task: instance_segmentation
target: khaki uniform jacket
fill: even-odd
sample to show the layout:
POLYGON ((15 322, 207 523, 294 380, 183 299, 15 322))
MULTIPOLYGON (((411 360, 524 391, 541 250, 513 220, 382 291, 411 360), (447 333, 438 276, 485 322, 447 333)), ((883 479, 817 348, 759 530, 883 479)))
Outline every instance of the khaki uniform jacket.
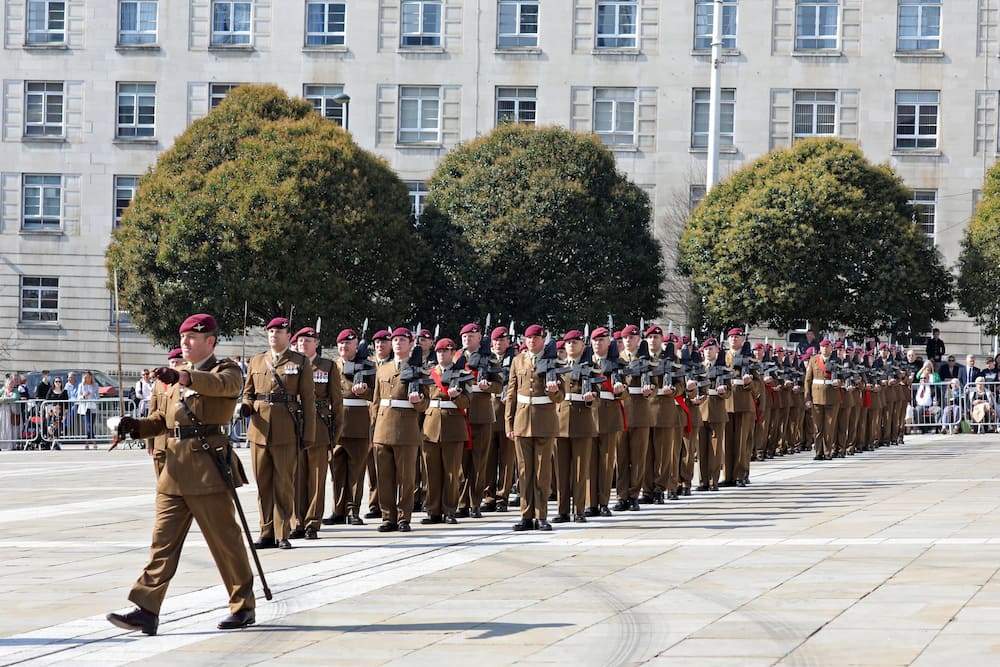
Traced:
POLYGON ((427 385, 420 386, 421 400, 418 404, 409 404, 407 383, 400 380, 400 372, 391 360, 380 367, 375 378, 375 384, 372 407, 374 427, 373 443, 392 446, 418 446, 422 444, 423 438, 419 423, 419 414, 427 410, 429 403, 427 385), (381 401, 402 401, 414 407, 393 407, 389 405, 381 405, 381 401))
MULTIPOLYGON (((157 413, 165 416, 166 400, 166 393, 170 387, 159 380, 155 380, 152 391, 147 416, 150 417, 157 413)), ((167 437, 165 433, 153 438, 153 457, 161 461, 164 459, 167 445, 167 437)))
MULTIPOLYGON (((197 436, 177 440, 170 432, 174 427, 195 425, 180 403, 182 399, 202 425, 229 425, 239 395, 242 376, 239 366, 228 358, 218 362, 213 355, 199 365, 198 369, 188 368, 191 379, 190 387, 171 385, 158 403, 158 409, 148 417, 139 420, 139 433, 141 438, 154 438, 161 435, 167 435, 164 466, 157 479, 157 492, 174 496, 199 495, 226 492, 230 487, 217 468, 211 453, 203 451, 201 441, 197 436)), ((228 434, 206 436, 207 443, 214 448, 219 449, 232 460, 234 479, 237 487, 247 482, 237 458, 231 455, 228 434)))
MULTIPOLYGON (((484 392, 479 389, 477 382, 470 383, 468 389, 470 393, 470 404, 468 408, 468 419, 471 424, 492 424, 497 421, 493 405, 493 395, 502 390, 502 384, 495 379, 490 382, 490 388, 484 392)), ((467 350, 462 353, 468 355, 467 350)))
POLYGON ((344 427, 344 412, 341 376, 339 367, 331 360, 317 355, 314 359, 309 360, 313 367, 313 378, 315 394, 315 403, 317 415, 315 437, 315 445, 320 446, 331 447, 339 441, 344 427), (333 442, 329 441, 331 429, 333 433, 333 442))
POLYGON ((535 364, 530 353, 524 352, 515 357, 511 365, 510 376, 505 403, 505 419, 508 433, 513 432, 516 437, 535 437, 544 438, 557 437, 559 433, 559 421, 555 406, 563 400, 563 392, 561 388, 554 393, 547 393, 545 378, 535 372, 535 364), (539 404, 519 402, 516 396, 521 396, 528 400, 532 397, 548 397, 552 403, 539 404))
MULTIPOLYGON (((728 398, 712 393, 717 391, 714 380, 712 384, 706 389, 710 396, 700 405, 701 411, 702 421, 715 424, 727 422, 729 418, 726 406, 728 398)), ((708 361, 702 362, 706 369, 712 366, 708 361)), ((730 392, 731 390, 730 382, 726 380, 725 385, 730 392)))
MULTIPOLYGON (((436 385, 429 386, 430 404, 423 419, 423 432, 425 440, 436 443, 449 442, 466 442, 469 438, 469 431, 467 425, 466 418, 461 409, 468 409, 471 403, 475 402, 475 396, 480 396, 488 398, 493 394, 484 393, 476 395, 470 395, 468 386, 462 386, 462 393, 454 398, 448 396, 447 391, 443 391, 436 385), (434 401, 449 401, 455 404, 456 408, 440 407, 434 401)), ((438 373, 443 372, 444 368, 437 366, 438 373)))
MULTIPOLYGON (((624 393, 613 399, 606 396, 613 393, 613 384, 609 378, 599 387, 600 395, 595 401, 595 409, 597 420, 598 433, 602 434, 619 432, 624 430, 623 398, 628 394, 624 393)), ((595 356, 593 363, 595 368, 601 368, 602 360, 595 356)))
POLYGON ((361 438, 366 439, 370 438, 371 415, 371 409, 370 405, 374 391, 374 376, 367 376, 365 379, 368 386, 364 396, 358 396, 353 393, 353 382, 343 375, 344 359, 337 359, 336 363, 341 390, 342 399, 357 400, 365 400, 367 405, 343 406, 343 416, 341 438, 361 438))
MULTIPOLYGON (((678 378, 672 386, 674 390, 673 394, 656 396, 657 410, 656 428, 673 428, 687 426, 687 417, 683 410, 676 402, 675 397, 684 395, 685 390, 683 378, 678 378)), ((661 387, 670 382, 668 375, 659 377, 661 387)), ((667 373, 672 372, 669 361, 664 361, 668 366, 667 373)))
POLYGON ((596 407, 600 399, 596 399, 589 404, 581 400, 570 400, 569 395, 582 393, 582 380, 574 381, 571 377, 572 373, 564 373, 558 376, 564 397, 564 400, 557 405, 557 412, 559 423, 559 437, 592 437, 598 435, 596 407))
POLYGON ((311 446, 315 442, 316 420, 316 411, 307 407, 315 405, 315 392, 312 367, 308 359, 300 353, 287 348, 275 363, 271 364, 271 354, 269 350, 253 356, 248 365, 242 400, 243 404, 252 406, 253 410, 247 436, 248 441, 259 445, 276 446, 296 446, 296 432, 292 414, 296 407, 294 403, 272 402, 256 398, 262 394, 285 394, 299 400, 302 406, 303 422, 303 446, 311 446), (271 370, 272 366, 284 385, 284 392, 278 385, 271 370))
MULTIPOLYGON (((733 380, 731 386, 732 390, 727 398, 726 404, 728 412, 753 412, 755 409, 755 389, 753 383, 742 385, 742 376, 733 380)), ((732 367, 733 353, 732 349, 726 352, 726 366, 732 367)), ((737 370, 736 374, 741 374, 737 370)))
MULTIPOLYGON (((627 398, 624 403, 626 411, 626 420, 629 428, 648 428, 656 425, 656 417, 657 399, 654 393, 647 397, 639 393, 634 393, 634 389, 642 386, 640 376, 628 376, 623 379, 627 389, 627 398)), ((620 359, 627 364, 633 360, 625 349, 620 353, 620 359)))
POLYGON ((840 389, 829 384, 822 383, 814 384, 814 382, 829 380, 831 374, 822 370, 830 359, 824 359, 821 366, 821 355, 814 355, 809 360, 806 370, 804 385, 805 401, 810 401, 818 405, 835 405, 840 403, 840 389))

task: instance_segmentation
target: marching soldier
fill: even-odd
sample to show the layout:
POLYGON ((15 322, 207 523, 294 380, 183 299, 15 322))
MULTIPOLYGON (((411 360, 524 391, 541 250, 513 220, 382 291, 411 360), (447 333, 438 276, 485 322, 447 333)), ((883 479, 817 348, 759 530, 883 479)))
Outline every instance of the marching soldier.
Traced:
POLYGON ((457 524, 456 513, 459 503, 460 474, 462 469, 462 456, 470 436, 470 431, 467 413, 471 400, 467 385, 453 386, 446 384, 446 376, 454 367, 453 361, 456 351, 455 343, 450 338, 442 338, 436 343, 435 350, 438 363, 430 372, 435 384, 430 389, 430 399, 423 423, 423 452, 426 474, 426 517, 421 520, 422 524, 457 524))
POLYGON ((339 524, 364 525, 360 512, 366 463, 369 457, 371 431, 370 409, 373 389, 363 377, 352 372, 349 377, 345 373, 345 363, 358 364, 368 361, 357 358, 359 342, 356 333, 349 328, 338 333, 337 342, 339 357, 336 363, 340 380, 343 410, 343 427, 334 447, 329 465, 331 474, 333 511, 331 516, 322 521, 329 525, 339 524))
POLYGON ((508 438, 515 442, 518 462, 521 520, 512 527, 516 531, 536 529, 546 531, 553 529, 547 520, 547 503, 552 475, 552 460, 556 437, 559 432, 559 419, 556 413, 556 405, 564 399, 558 382, 549 381, 535 370, 545 344, 544 328, 534 323, 525 329, 525 351, 517 356, 511 364, 510 378, 505 401, 506 405, 505 418, 508 438))
MULTIPOLYGON (((645 470, 651 430, 656 418, 655 388, 652 384, 643 385, 641 374, 627 375, 625 381, 628 397, 625 416, 626 430, 620 439, 616 454, 617 466, 617 502, 613 509, 617 511, 636 511, 640 510, 639 497, 645 476, 645 470)), ((624 348, 620 354, 620 360, 627 365, 637 361, 640 343, 640 333, 637 325, 628 325, 621 330, 624 348)))
POLYGON ((129 600, 138 606, 127 614, 109 613, 106 618, 116 626, 150 635, 157 634, 161 606, 171 580, 176 572, 182 547, 193 519, 197 522, 229 594, 230 614, 217 625, 220 630, 247 627, 255 622, 253 579, 240 528, 235 517, 232 490, 213 459, 217 455, 227 462, 234 459, 233 482, 238 486, 247 482, 241 467, 232 455, 226 428, 232 417, 241 386, 241 371, 231 360, 218 360, 214 354, 218 331, 216 320, 209 314, 196 314, 186 319, 179 328, 181 348, 186 365, 180 371, 163 367, 156 369, 155 376, 168 388, 157 411, 142 419, 123 417, 119 424, 117 433, 138 438, 154 438, 162 434, 167 436, 161 470, 156 484, 156 514, 149 561, 129 593, 129 600))
MULTIPOLYGON (((318 355, 319 339, 318 333, 311 327, 304 327, 295 336, 298 351, 308 359, 312 367, 315 392, 316 427, 314 446, 299 450, 294 511, 290 539, 317 539, 323 516, 326 478, 331 452, 334 445, 339 439, 343 426, 342 388, 339 368, 330 360, 318 355)), ((310 410, 310 405, 303 405, 303 411, 310 410)))
MULTIPOLYGON (((508 502, 517 468, 517 461, 514 442, 507 437, 505 426, 505 394, 502 388, 492 396, 494 412, 498 417, 492 426, 493 432, 487 466, 487 478, 488 486, 485 496, 486 502, 483 507, 483 511, 507 512, 508 502)), ((514 357, 507 354, 511 346, 509 333, 506 327, 495 327, 491 333, 491 354, 506 365, 509 373, 509 364, 514 357)))
MULTIPOLYGON (((597 435, 592 446, 589 467, 589 478, 586 516, 611 516, 609 505, 618 442, 624 430, 624 409, 621 398, 625 391, 625 385, 606 376, 597 398, 597 435)), ((593 350, 593 367, 600 372, 609 352, 611 338, 610 330, 601 326, 590 333, 593 350)))
MULTIPOLYGON (((730 387, 720 378, 711 383, 708 389, 708 399, 701 404, 702 430, 699 440, 698 456, 700 473, 698 491, 719 491, 719 477, 722 467, 722 457, 725 446, 725 429, 729 419, 726 404, 730 387)), ((712 337, 704 341, 699 349, 703 357, 704 368, 709 371, 716 365, 719 358, 719 349, 717 341, 712 337)))
MULTIPOLYGON (((467 415, 472 432, 472 450, 464 451, 462 458, 463 481, 461 486, 459 510, 461 516, 469 515, 474 518, 481 518, 481 507, 483 496, 489 485, 487 471, 495 418, 492 400, 493 394, 502 390, 499 381, 490 382, 488 377, 479 377, 478 370, 473 371, 476 382, 469 387, 471 394, 467 415)), ((462 351, 466 358, 479 350, 483 337, 479 325, 475 323, 468 323, 461 330, 462 351)))
POLYGON ((815 440, 815 460, 832 459, 833 448, 836 436, 837 422, 837 407, 840 401, 839 390, 839 381, 831 377, 831 372, 826 368, 831 359, 832 343, 827 339, 820 341, 820 353, 811 357, 807 366, 804 384, 806 407, 812 409, 812 418, 816 433, 815 440))
MULTIPOLYGON (((559 420, 559 435, 556 441, 556 470, 558 513, 552 523, 570 522, 571 496, 574 513, 573 520, 580 523, 585 522, 586 496, 588 484, 587 480, 593 441, 597 434, 597 427, 594 406, 596 395, 593 390, 584 393, 582 386, 583 377, 574 380, 571 373, 563 373, 560 378, 565 399, 556 406, 559 420)), ((566 365, 581 364, 584 347, 583 333, 572 329, 563 336, 564 348, 567 352, 566 365)))
POLYGON ((382 523, 378 528, 378 532, 409 532, 411 515, 413 509, 417 467, 417 458, 422 439, 418 417, 429 405, 428 393, 425 387, 413 392, 400 375, 409 361, 413 342, 410 331, 401 327, 393 331, 391 341, 395 361, 382 364, 377 373, 372 405, 376 464, 382 523))
POLYGON ((270 350, 253 356, 250 361, 243 391, 241 415, 252 416, 246 439, 251 443, 254 474, 257 482, 260 514, 260 536, 255 545, 258 549, 277 547, 283 549, 292 548, 289 538, 294 499, 294 478, 299 447, 312 448, 315 443, 316 409, 307 409, 316 404, 312 367, 305 355, 290 349, 289 320, 277 316, 266 325, 270 350))
MULTIPOLYGON (((369 492, 369 510, 364 516, 369 519, 382 517, 378 494, 377 469, 375 461, 375 450, 372 446, 369 451, 368 459, 366 463, 368 476, 369 492)), ((372 336, 372 342, 375 354, 372 360, 377 370, 392 359, 391 333, 386 330, 379 330, 372 336)))

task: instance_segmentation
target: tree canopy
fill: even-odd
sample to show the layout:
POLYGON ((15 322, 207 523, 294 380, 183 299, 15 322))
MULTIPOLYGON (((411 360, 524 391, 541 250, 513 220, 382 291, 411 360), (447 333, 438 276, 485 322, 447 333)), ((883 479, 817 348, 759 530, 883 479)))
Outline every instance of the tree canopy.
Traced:
POLYGON ((914 208, 908 203, 912 193, 887 165, 871 165, 857 146, 834 139, 811 139, 798 142, 792 148, 772 151, 713 188, 693 213, 681 239, 681 269, 691 277, 694 290, 704 306, 705 327, 711 330, 732 323, 766 324, 783 331, 806 319, 818 330, 839 324, 863 334, 906 334, 928 331, 932 322, 946 320, 954 283, 938 252, 914 223, 914 208))
MULTIPOLYGON (((262 325, 276 315, 295 313, 293 323, 312 324, 318 315, 345 326, 368 317, 388 322, 411 316, 413 300, 408 271, 418 263, 419 247, 413 229, 407 188, 383 160, 359 148, 339 126, 316 113, 308 101, 290 98, 276 86, 242 86, 232 91, 212 113, 191 124, 139 183, 139 188, 107 250, 108 269, 118 268, 122 307, 129 310, 136 327, 164 346, 175 343, 178 324, 192 312, 211 312, 218 320, 224 336, 242 331, 244 302, 249 303, 250 325, 262 325)), ((321 337, 329 344, 337 331, 324 330, 321 337)))
POLYGON ((430 248, 432 262, 428 273, 439 278, 423 312, 448 325, 492 313, 498 320, 539 321, 558 329, 605 322, 609 313, 624 318, 655 317, 662 304, 662 261, 660 247, 650 231, 650 202, 646 193, 617 170, 612 153, 595 137, 553 127, 541 128, 505 124, 484 136, 456 147, 442 161, 432 177, 418 232, 430 248))
POLYGON ((957 299, 959 306, 982 326, 988 335, 1000 335, 1000 163, 996 163, 987 172, 980 202, 973 218, 966 228, 961 244, 961 250, 958 264, 957 299))

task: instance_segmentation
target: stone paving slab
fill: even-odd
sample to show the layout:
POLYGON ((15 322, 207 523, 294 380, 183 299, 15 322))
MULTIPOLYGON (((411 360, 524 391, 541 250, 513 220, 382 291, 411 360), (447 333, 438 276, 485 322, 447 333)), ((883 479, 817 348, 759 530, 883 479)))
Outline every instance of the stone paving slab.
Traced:
MULTIPOLYGON (((193 528, 163 609, 159 636, 147 637, 108 625, 104 613, 129 608, 125 596, 147 557, 154 496, 152 465, 143 451, 0 452, 0 593, 7 604, 0 616, 0 665, 254 665, 438 665, 447 664, 726 666, 788 665, 971 666, 1000 664, 1000 435, 910 436, 905 445, 820 464, 804 454, 753 464, 751 487, 726 489, 578 525, 560 525, 551 533, 512 533, 516 514, 491 514, 450 527, 416 525, 410 535, 376 533, 375 525, 324 527, 319 541, 260 554, 275 600, 266 603, 259 589, 257 626, 228 634, 214 629, 226 611, 224 592, 202 536, 193 528)), ((252 527, 258 520, 253 486, 239 492, 252 527)))

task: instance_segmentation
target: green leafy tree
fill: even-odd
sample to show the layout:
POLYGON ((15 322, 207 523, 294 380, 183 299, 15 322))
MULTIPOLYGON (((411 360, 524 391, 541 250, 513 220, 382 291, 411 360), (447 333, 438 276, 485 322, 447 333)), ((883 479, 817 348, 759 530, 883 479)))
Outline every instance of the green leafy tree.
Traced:
POLYGON ((691 277, 694 290, 704 306, 703 316, 710 331, 731 323, 767 324, 779 330, 788 330, 795 322, 807 320, 818 330, 839 324, 860 333, 898 335, 928 331, 932 322, 946 320, 954 284, 937 251, 914 223, 909 190, 887 166, 870 164, 857 146, 831 138, 798 141, 793 148, 773 151, 714 187, 694 212, 681 238, 681 269, 691 277))
MULTIPOLYGON (((294 311, 293 326, 313 323, 318 315, 328 322, 357 326, 367 316, 377 321, 400 320, 412 312, 412 293, 406 267, 418 264, 419 248, 412 226, 407 189, 385 162, 355 145, 348 134, 331 121, 321 117, 305 99, 291 99, 276 86, 241 86, 230 93, 214 112, 192 124, 142 179, 107 252, 108 269, 118 268, 122 306, 128 309, 137 327, 162 345, 174 343, 179 322, 191 312, 212 312, 226 336, 242 331, 244 302, 249 303, 250 325, 263 325, 270 317, 294 311)), ((320 332, 328 344, 336 335, 333 325, 320 332)))
POLYGON ((458 146, 445 157, 433 175, 418 229, 432 256, 426 275, 437 278, 434 290, 424 295, 422 312, 449 326, 493 313, 497 323, 539 321, 558 329, 605 322, 609 312, 621 318, 655 317, 662 304, 662 263, 660 247, 650 230, 650 204, 647 194, 618 171, 612 154, 597 138, 553 127, 539 129, 507 123, 484 136, 458 146))
POLYGON ((989 336, 1000 334, 1000 163, 996 163, 987 172, 981 199, 974 217, 966 228, 961 244, 961 250, 958 263, 957 300, 960 307, 968 314, 974 317, 977 324, 981 325, 989 336))

